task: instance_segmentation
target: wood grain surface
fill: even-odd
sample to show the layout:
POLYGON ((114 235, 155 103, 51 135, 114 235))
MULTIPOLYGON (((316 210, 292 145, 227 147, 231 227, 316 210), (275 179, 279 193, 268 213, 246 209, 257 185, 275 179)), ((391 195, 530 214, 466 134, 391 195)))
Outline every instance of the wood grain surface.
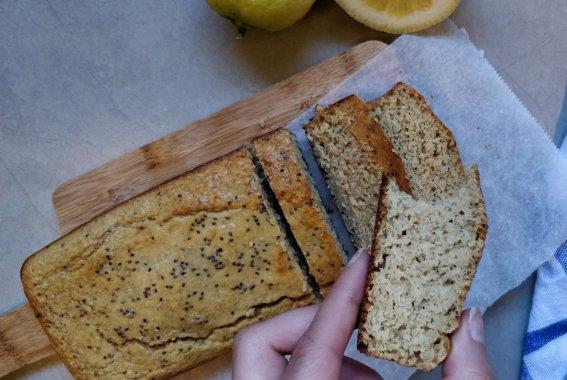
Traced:
MULTIPOLYGON (((53 203, 59 220, 61 236, 111 208, 162 183, 202 164, 235 150, 255 137, 286 125, 303 111, 316 104, 323 96, 383 49, 387 45, 378 41, 368 41, 305 71, 276 84, 244 100, 238 102, 167 136, 131 152, 92 171, 75 178, 59 186, 53 194, 53 203)), ((55 353, 29 305, 25 305, 0 318, 0 378, 10 373, 55 353)))
POLYGON ((8 314, 0 317, 0 377, 49 356, 56 354, 42 328, 29 305, 25 305, 8 314))
POLYGON ((53 194, 53 203, 59 219, 61 232, 66 233, 119 204, 189 170, 238 148, 255 137, 282 127, 303 111, 316 104, 318 100, 387 45, 378 41, 369 41, 290 78, 269 87, 263 91, 196 122, 180 130, 131 152, 92 171, 77 177, 61 185, 53 194))

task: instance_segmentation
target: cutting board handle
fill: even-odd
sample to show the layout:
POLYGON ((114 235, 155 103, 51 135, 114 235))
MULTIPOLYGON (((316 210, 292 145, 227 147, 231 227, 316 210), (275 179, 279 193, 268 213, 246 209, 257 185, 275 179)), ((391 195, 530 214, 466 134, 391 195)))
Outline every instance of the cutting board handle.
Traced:
POLYGON ((56 354, 29 304, 25 305, 7 314, 0 317, 0 378, 27 365, 52 355, 56 354))

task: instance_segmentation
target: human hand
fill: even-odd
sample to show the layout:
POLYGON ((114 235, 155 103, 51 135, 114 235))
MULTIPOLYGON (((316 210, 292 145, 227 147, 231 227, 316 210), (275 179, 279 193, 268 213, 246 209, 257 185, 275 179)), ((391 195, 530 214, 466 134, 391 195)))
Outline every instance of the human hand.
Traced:
MULTIPOLYGON (((363 297, 369 257, 366 252, 360 251, 353 258, 322 303, 284 313, 272 319, 254 325, 242 331, 237 335, 233 348, 233 376, 235 380, 246 379, 280 379, 311 378, 334 379, 380 379, 379 374, 366 365, 344 356, 344 351, 355 326, 361 302, 363 297), (292 354, 289 362, 284 358, 288 354, 292 354)), ((493 379, 492 371, 486 357, 482 316, 478 310, 474 310, 462 313, 460 327, 452 336, 453 348, 443 367, 443 377, 449 379, 493 379)))

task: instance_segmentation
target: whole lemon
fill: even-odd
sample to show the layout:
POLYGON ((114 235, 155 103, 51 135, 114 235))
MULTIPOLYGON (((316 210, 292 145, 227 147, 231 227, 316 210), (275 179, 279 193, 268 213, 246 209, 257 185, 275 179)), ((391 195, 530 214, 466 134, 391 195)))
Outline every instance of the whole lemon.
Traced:
POLYGON ((222 16, 231 20, 239 29, 242 28, 252 27, 269 31, 278 31, 287 28, 306 15, 315 0, 206 0, 210 7, 222 16))

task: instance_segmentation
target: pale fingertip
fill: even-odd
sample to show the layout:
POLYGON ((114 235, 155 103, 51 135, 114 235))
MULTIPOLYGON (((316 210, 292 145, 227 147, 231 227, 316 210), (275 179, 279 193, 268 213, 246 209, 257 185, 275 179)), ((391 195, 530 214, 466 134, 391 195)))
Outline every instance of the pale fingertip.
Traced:
POLYGON ((354 256, 351 258, 347 266, 350 266, 359 260, 362 255, 368 255, 368 251, 367 251, 363 249, 358 249, 354 256))
POLYGON ((443 378, 447 380, 460 379, 494 379, 492 368, 487 356, 486 349, 484 343, 484 331, 482 318, 482 314, 479 308, 471 308, 473 309, 464 310, 461 316, 460 325, 458 329, 451 336, 452 348, 447 359, 443 367, 443 378))
POLYGON ((473 341, 484 344, 485 341, 484 334, 483 317, 480 308, 475 306, 469 311, 467 327, 470 337, 473 341))

